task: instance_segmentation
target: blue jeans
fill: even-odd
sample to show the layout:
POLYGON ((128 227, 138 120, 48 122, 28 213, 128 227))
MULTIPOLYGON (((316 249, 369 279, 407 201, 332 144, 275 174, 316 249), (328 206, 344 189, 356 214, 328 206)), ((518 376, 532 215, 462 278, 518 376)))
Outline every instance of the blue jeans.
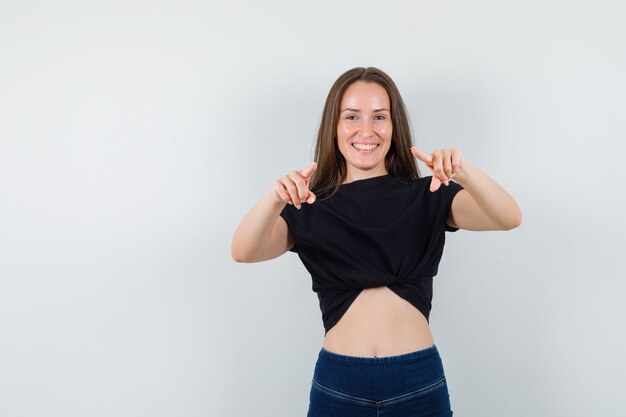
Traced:
POLYGON ((359 357, 342 355, 328 351, 322 347, 317 360, 311 385, 309 408, 306 417, 426 417, 451 417, 452 413, 447 384, 441 359, 437 347, 434 345, 428 348, 395 356, 377 357, 359 357))

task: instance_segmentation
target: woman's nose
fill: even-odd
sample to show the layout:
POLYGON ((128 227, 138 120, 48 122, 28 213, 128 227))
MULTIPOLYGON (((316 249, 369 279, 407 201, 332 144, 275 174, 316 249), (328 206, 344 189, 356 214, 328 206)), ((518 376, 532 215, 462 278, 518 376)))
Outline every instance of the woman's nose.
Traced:
POLYGON ((364 120, 359 127, 359 136, 363 137, 364 138, 368 138, 372 136, 373 134, 373 128, 370 122, 366 120, 364 120))

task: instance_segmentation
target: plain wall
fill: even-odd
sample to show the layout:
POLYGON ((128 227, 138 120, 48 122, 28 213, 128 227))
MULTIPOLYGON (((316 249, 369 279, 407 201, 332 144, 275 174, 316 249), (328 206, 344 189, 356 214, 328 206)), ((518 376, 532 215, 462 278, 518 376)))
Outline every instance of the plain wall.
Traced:
POLYGON ((504 187, 517 201, 523 213, 523 225, 509 232, 450 232, 435 284, 430 326, 444 362, 454 415, 518 417, 615 415, 626 408, 624 389, 626 326, 623 238, 626 83, 624 3, 616 1, 367 1, 265 2, 188 1, 58 2, 1 0, 0 17, 0 416, 305 416, 311 380, 323 336, 321 315, 310 277, 294 252, 264 263, 240 264, 231 260, 231 238, 241 219, 281 175, 309 164, 325 97, 332 83, 343 71, 356 66, 377 66, 393 77, 406 101, 418 149, 426 151, 457 146, 465 158, 504 187))

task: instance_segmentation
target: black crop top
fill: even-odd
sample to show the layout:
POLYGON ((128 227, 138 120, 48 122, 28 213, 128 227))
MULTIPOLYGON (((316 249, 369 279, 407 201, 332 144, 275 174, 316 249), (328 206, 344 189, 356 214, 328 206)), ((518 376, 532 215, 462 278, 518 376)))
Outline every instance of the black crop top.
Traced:
POLYGON ((445 242, 445 232, 459 230, 446 224, 453 198, 464 187, 453 181, 434 192, 429 191, 432 175, 411 181, 386 174, 341 185, 332 197, 309 204, 303 203, 300 210, 288 203, 280 214, 286 222, 295 242, 289 251, 297 253, 312 278, 312 289, 318 296, 325 334, 336 324, 364 288, 385 286, 413 305, 428 319, 431 308, 433 278, 437 273, 445 242))

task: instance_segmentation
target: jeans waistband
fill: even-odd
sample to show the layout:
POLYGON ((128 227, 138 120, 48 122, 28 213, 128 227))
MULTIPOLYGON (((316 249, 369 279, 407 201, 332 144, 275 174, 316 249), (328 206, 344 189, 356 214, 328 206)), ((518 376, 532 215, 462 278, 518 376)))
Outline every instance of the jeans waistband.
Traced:
POLYGON ((437 347, 433 346, 416 351, 393 356, 373 357, 361 357, 344 355, 328 351, 322 347, 316 363, 313 377, 316 382, 330 389, 358 397, 375 399, 390 398, 423 387, 441 380, 445 376, 442 362, 437 347))
POLYGON ((376 363, 384 364, 417 360, 433 354, 433 353, 438 352, 436 345, 419 350, 398 355, 378 357, 368 357, 350 356, 336 353, 329 351, 322 347, 319 353, 319 357, 331 360, 344 362, 366 364, 378 364, 376 363))

